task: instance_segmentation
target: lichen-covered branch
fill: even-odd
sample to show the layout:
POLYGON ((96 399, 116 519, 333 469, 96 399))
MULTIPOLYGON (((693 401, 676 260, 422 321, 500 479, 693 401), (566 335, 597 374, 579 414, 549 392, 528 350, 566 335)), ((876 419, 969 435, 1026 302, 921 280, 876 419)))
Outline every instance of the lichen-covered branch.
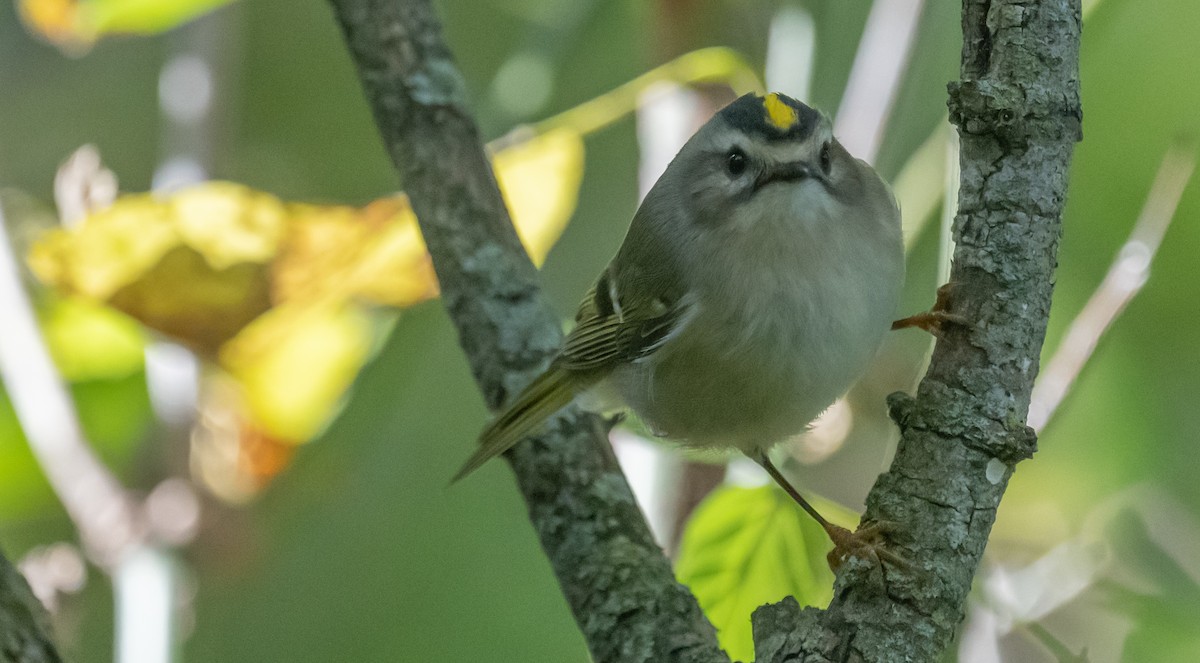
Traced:
POLYGON ((60 663, 61 659, 49 637, 49 621, 41 605, 30 590, 25 580, 4 556, 0 553, 0 663, 60 663))
MULTIPOLYGON (((495 409, 542 369, 562 340, 558 320, 540 293, 533 267, 517 239, 467 107, 463 84, 428 0, 331 0, 386 146, 399 171, 438 274, 443 299, 487 404, 495 409)), ((515 448, 507 455, 529 508, 530 518, 596 661, 729 661, 717 647, 715 633, 689 592, 675 581, 669 564, 657 546, 609 449, 599 419, 571 410, 553 420, 546 433, 515 448)))
POLYGON ((951 311, 973 321, 972 327, 952 329, 937 343, 929 370, 913 398, 900 394, 889 399, 890 412, 903 432, 895 460, 870 493, 866 518, 897 523, 894 539, 913 569, 880 568, 856 559, 838 577, 834 600, 826 611, 802 610, 793 601, 765 607, 755 614, 755 631, 760 663, 793 660, 933 661, 947 645, 958 625, 1002 495, 1017 462, 1032 455, 1037 440, 1025 423, 1049 312, 1072 147, 1081 137, 1078 56, 1081 18, 1079 0, 963 0, 962 80, 950 85, 950 114, 961 135, 961 187, 954 232, 951 311))

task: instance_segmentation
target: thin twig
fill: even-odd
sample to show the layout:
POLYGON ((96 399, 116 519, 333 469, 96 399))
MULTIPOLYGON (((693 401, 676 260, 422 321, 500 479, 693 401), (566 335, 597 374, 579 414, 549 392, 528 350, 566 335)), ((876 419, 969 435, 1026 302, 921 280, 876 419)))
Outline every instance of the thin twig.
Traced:
POLYGON ((1063 642, 1039 623, 1031 622, 1022 625, 1024 630, 1038 643, 1043 646, 1058 663, 1089 663, 1089 659, 1086 646, 1077 655, 1063 642))
POLYGON ((91 557, 102 565, 113 564, 117 555, 139 534, 134 510, 122 486, 96 455, 86 439, 71 399, 55 367, 39 330, 32 305, 22 286, 19 270, 0 209, 0 309, 5 315, 4 324, 0 324, 0 373, 31 449, 51 486, 69 515, 91 557))
POLYGON ((917 31, 923 6, 923 0, 875 0, 865 26, 835 120, 835 134, 851 154, 871 164, 875 161, 889 116, 902 80, 917 31))
POLYGON ((1196 166, 1196 153, 1193 147, 1176 144, 1170 148, 1164 157, 1143 208, 1128 238, 1102 281, 1078 315, 1071 323, 1059 347, 1042 372, 1033 390, 1028 424, 1038 432, 1045 428, 1070 390, 1103 336, 1149 279, 1151 265, 1196 166))

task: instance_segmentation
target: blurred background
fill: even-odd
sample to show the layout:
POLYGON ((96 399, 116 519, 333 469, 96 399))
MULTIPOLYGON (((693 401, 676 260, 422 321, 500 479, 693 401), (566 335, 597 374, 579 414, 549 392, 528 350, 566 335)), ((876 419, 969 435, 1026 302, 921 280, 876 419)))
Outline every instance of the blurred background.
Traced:
MULTIPOLYGON (((0 544, 53 614, 60 648, 75 662, 442 660, 585 661, 588 656, 502 462, 448 489, 487 415, 436 295, 436 283, 327 4, 286 0, 13 0, 0 4, 0 378, 0 544)), ((1200 428, 1200 352, 1196 342, 1200 192, 1191 186, 1200 84, 1191 80, 1200 5, 1190 0, 1086 2, 1081 69, 1085 138, 1076 151, 1049 332, 1030 423, 1042 431, 1038 455, 1018 469, 1002 506, 961 633, 946 661, 1195 660, 1200 653, 1200 486, 1195 477, 1200 428)), ((565 319, 620 242, 639 197, 689 134, 733 95, 766 88, 790 93, 834 116, 839 138, 894 183, 905 217, 910 270, 901 316, 928 308, 947 268, 946 196, 954 197, 956 145, 945 118, 945 84, 958 77, 961 5, 948 0, 752 1, 445 0, 437 3, 522 237, 543 266, 543 285, 565 319)), ((613 436, 650 523, 736 657, 750 661, 749 611, 791 593, 814 605, 829 600, 822 541, 753 469, 717 458, 691 458, 643 437, 634 424, 613 436)), ((801 487, 842 506, 850 522, 896 444, 883 408, 886 394, 915 387, 932 340, 912 331, 893 334, 871 373, 806 436, 784 445, 779 455, 801 487)))

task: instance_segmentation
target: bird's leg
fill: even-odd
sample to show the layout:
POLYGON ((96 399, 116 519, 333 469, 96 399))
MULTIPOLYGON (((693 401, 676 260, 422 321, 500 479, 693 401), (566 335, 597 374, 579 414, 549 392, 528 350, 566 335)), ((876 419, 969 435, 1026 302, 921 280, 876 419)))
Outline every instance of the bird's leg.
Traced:
POLYGON ((750 457, 761 465, 782 489, 796 501, 798 505, 818 522, 834 544, 834 548, 827 554, 827 561, 831 569, 836 573, 839 567, 852 556, 872 561, 879 566, 885 561, 904 568, 910 566, 903 558, 885 549, 884 545, 886 536, 891 527, 889 523, 873 523, 860 527, 855 533, 828 521, 805 499, 799 493, 783 475, 768 457, 765 451, 759 451, 750 457))
POLYGON ((949 323, 971 327, 970 321, 963 316, 955 314, 949 312, 951 293, 956 285, 954 282, 949 282, 938 288, 934 305, 929 311, 910 316, 893 322, 891 328, 893 330, 915 327, 922 329, 940 338, 944 331, 944 326, 949 323))

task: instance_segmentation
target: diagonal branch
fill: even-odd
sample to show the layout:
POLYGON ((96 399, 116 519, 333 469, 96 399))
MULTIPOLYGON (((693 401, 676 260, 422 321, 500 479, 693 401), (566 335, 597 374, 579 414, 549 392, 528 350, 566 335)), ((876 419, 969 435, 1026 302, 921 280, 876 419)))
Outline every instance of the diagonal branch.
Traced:
POLYGON ((833 660, 933 661, 947 645, 963 616, 963 606, 1004 491, 1016 463, 1035 451, 1035 434, 1025 424, 1050 306, 1070 160, 1081 126, 1078 68, 1080 0, 963 0, 962 81, 950 85, 950 114, 961 135, 961 186, 954 232, 952 311, 973 321, 972 327, 952 330, 938 344, 915 399, 899 393, 888 401, 903 434, 891 471, 881 476, 869 495, 866 518, 898 523, 897 541, 914 570, 878 569, 857 561, 840 575, 828 611, 800 611, 793 600, 759 610, 754 621, 760 662, 826 657, 833 660), (781 636, 800 619, 807 625, 801 635, 781 636))
MULTIPOLYGON (((488 406, 496 408, 544 366, 562 339, 558 321, 537 287, 535 271, 517 239, 466 105, 464 87, 429 0, 331 0, 387 149, 399 171, 434 262, 446 306, 488 406)), ((517 446, 508 456, 534 526, 596 661, 729 661, 717 647, 715 633, 689 592, 675 581, 669 564, 654 542, 622 474, 617 467, 598 419, 571 410, 555 419, 544 435, 517 446)))
POLYGON ((6 231, 3 210, 0 210, 0 311, 5 311, 5 321, 0 327, 0 379, 6 388, 34 456, 79 533, 88 553, 101 565, 110 567, 140 534, 136 511, 118 480, 100 459, 87 441, 67 388, 59 375, 40 332, 30 298, 23 288, 15 251, 6 231))

